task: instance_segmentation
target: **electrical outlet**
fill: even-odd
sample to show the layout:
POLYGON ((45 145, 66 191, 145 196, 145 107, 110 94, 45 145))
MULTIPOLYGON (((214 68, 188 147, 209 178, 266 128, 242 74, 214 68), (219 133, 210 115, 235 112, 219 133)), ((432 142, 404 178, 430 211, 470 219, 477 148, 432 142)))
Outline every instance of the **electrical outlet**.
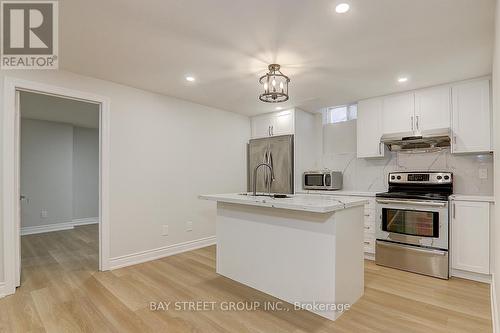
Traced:
POLYGON ((479 178, 482 179, 487 179, 488 177, 488 170, 485 168, 480 168, 479 171, 479 178))
POLYGON ((186 231, 188 231, 188 232, 193 230, 193 223, 191 222, 187 222, 186 225, 186 231))
POLYGON ((46 209, 42 209, 41 212, 40 216, 42 217, 40 218, 47 218, 48 216, 48 211, 46 209))
POLYGON ((163 225, 162 228, 162 236, 168 236, 168 230, 169 232, 168 228, 168 225, 163 225))

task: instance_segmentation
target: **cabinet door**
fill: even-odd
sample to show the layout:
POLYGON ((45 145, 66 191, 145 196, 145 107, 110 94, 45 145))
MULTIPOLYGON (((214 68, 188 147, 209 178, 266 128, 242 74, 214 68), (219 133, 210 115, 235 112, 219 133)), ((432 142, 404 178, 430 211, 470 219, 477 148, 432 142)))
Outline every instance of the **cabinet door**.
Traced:
POLYGON ((447 129, 451 127, 451 88, 448 86, 444 87, 437 87, 415 91, 415 127, 417 131, 427 131, 437 129, 447 129))
POLYGON ((492 147, 491 140, 491 117, 490 94, 490 85, 489 80, 467 82, 452 86, 452 153, 483 152, 491 151, 492 147))
POLYGON ((251 126, 252 138, 259 138, 271 136, 272 117, 268 114, 263 115, 252 117, 251 126))
POLYGON ((414 132, 414 92, 383 97, 383 134, 389 134, 405 132, 414 132))
POLYGON ((489 211, 489 203, 481 202, 452 201, 451 236, 451 244, 452 268, 478 273, 486 274, 490 274, 489 265, 490 246, 489 235, 490 216, 489 211))
POLYGON ((275 113, 273 115, 272 127, 271 132, 273 136, 279 135, 294 134, 294 110, 287 110, 275 113))
POLYGON ((358 102, 357 113, 357 158, 384 157, 384 148, 380 141, 382 134, 381 122, 382 114, 382 98, 375 98, 366 100, 358 102))

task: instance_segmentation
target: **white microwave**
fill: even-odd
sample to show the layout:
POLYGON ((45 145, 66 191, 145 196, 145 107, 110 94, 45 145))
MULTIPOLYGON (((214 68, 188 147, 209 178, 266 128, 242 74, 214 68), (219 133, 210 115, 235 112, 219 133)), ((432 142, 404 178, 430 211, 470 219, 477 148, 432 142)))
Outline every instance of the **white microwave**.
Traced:
POLYGON ((341 172, 335 171, 309 171, 303 173, 303 190, 341 190, 343 183, 343 176, 341 172))

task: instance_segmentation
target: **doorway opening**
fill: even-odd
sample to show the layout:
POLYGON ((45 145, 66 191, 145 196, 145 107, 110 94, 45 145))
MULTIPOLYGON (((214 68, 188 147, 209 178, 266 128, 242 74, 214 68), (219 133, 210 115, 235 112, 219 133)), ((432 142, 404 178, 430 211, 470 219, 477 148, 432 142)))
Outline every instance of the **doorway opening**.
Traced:
POLYGON ((59 272, 62 277, 67 268, 90 272, 99 270, 99 120, 100 104, 27 91, 17 90, 20 115, 20 231, 21 239, 20 248, 21 266, 16 277, 16 286, 23 284, 33 284, 33 280, 45 266, 50 266, 53 272, 59 272))
POLYGON ((109 270, 108 172, 109 168, 109 103, 107 99, 99 96, 29 81, 6 78, 4 90, 4 120, 3 203, 4 207, 3 218, 5 282, 4 295, 14 294, 18 286, 26 284, 28 289, 32 281, 41 281, 40 274, 50 268, 51 272, 80 271, 109 270), (34 277, 31 281, 29 273, 34 277))

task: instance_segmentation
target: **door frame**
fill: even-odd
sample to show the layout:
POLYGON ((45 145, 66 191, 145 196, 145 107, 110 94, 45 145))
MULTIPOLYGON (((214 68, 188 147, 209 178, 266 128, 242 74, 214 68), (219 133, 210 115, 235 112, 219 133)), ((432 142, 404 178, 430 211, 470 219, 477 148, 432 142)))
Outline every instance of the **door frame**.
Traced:
POLYGON ((16 106, 16 91, 27 91, 88 102, 100 105, 99 122, 99 142, 100 146, 99 187, 99 271, 109 270, 110 241, 109 212, 109 168, 110 124, 110 103, 108 98, 90 93, 68 89, 63 87, 9 77, 5 77, 4 81, 3 130, 2 186, 3 194, 2 199, 3 211, 2 218, 4 265, 4 278, 5 286, 4 295, 14 294, 16 289, 17 269, 20 265, 18 254, 20 250, 19 210, 20 206, 19 189, 20 180, 19 167, 19 152, 20 116, 16 106))

